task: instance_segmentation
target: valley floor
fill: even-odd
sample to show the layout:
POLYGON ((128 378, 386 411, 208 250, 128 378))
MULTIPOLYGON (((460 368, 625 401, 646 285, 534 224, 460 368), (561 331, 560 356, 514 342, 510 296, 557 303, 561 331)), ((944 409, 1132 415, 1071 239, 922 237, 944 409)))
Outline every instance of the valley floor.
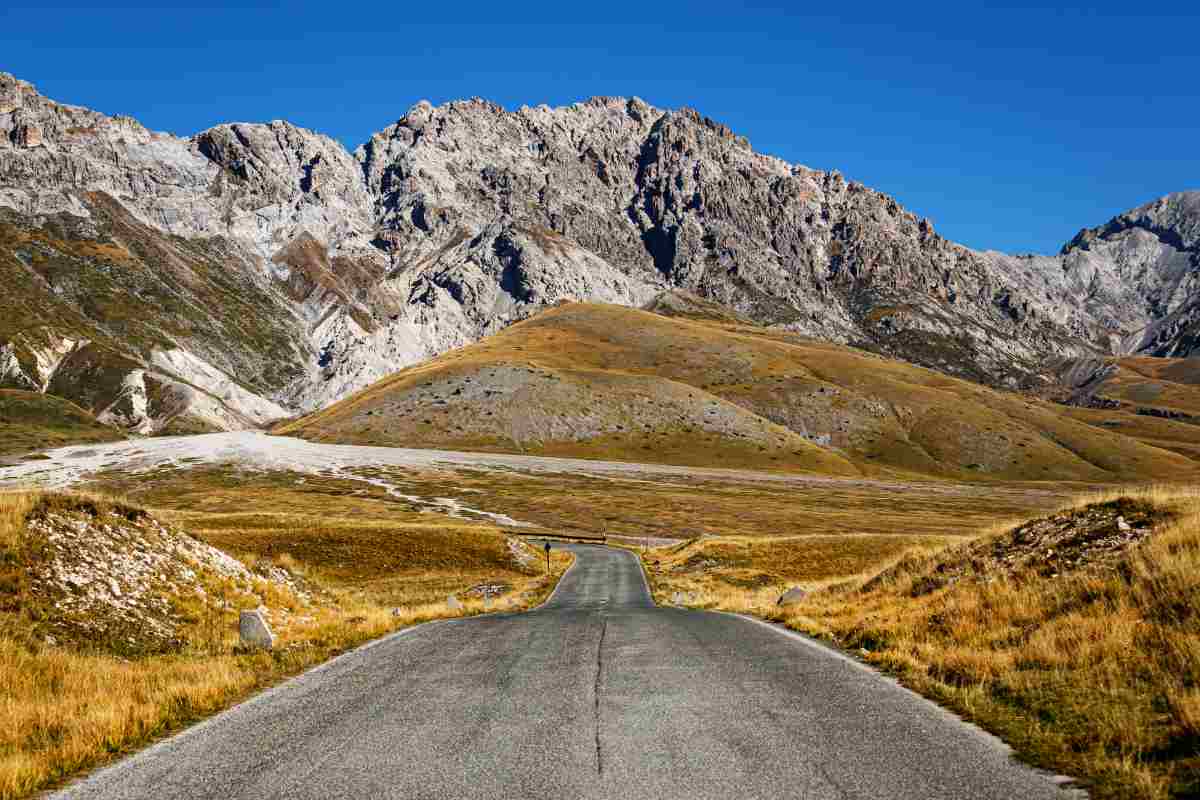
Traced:
POLYGON ((73 446, 50 451, 37 460, 0 468, 0 486, 36 485, 58 488, 86 484, 160 507, 176 507, 192 494, 223 496, 261 489, 256 499, 265 500, 273 489, 307 490, 331 480, 353 498, 373 498, 413 512, 444 514, 461 520, 491 523, 519 532, 563 531, 679 540, 705 534, 781 535, 862 533, 952 537, 972 534, 982 525, 1053 507, 1086 486, 1060 483, 968 483, 951 481, 839 478, 818 475, 484 453, 324 444, 251 431, 191 436, 140 439, 93 446, 73 446))
MULTIPOLYGON (((1057 482, 978 482, 857 478, 481 453, 322 444, 250 432, 138 440, 63 448, 0 469, 0 488, 39 486, 60 490, 81 487, 124 499, 247 563, 293 566, 345 595, 348 610, 363 602, 378 610, 394 604, 414 608, 447 593, 505 575, 490 554, 497 543, 534 534, 603 536, 643 552, 660 603, 748 611, 836 639, 878 666, 897 671, 911 686, 998 731, 1037 762, 1086 779, 1104 796, 1163 798, 1189 785, 1190 757, 1168 748, 1192 746, 1194 691, 1168 681, 1169 668, 1184 676, 1200 673, 1171 661, 1198 641, 1185 620, 1173 639, 1176 656, 1159 652, 1151 642, 1117 636, 1137 631, 1135 602, 1165 595, 1124 589, 1113 583, 1039 578, 1048 589, 1031 595, 1005 581, 983 597, 958 598, 970 583, 937 571, 937 557, 1057 511, 1094 487, 1057 482), (1102 667, 1129 652, 1154 652, 1149 684, 1127 687, 1119 670, 1102 667), (1106 719, 1107 738, 1074 745, 1054 719, 1065 708, 1070 719, 1106 719), (1078 639, 1113 622, 1082 670, 1062 654, 1087 650, 1078 639), (793 585, 811 594, 799 613, 778 614, 774 602, 793 585), (1072 684, 1078 690, 1061 705, 1041 691, 1072 684), (1040 642, 1037 656, 1024 660, 1018 646, 1027 639, 1040 642), (1039 640, 1039 616, 1075 622, 1047 626, 1039 640), (1155 734, 1140 738, 1130 726, 1153 725, 1155 734), (1064 758, 1071 745, 1084 748, 1084 756, 1064 758), (1009 690, 1007 705, 996 705, 994 694, 1009 690), (960 630, 952 621, 960 618, 980 623, 960 630), (1029 613, 1003 610, 1008 601, 1029 613), (1157 691, 1166 710, 1154 711, 1157 691), (1012 686, 1006 675, 1029 681, 1012 686)), ((1175 534, 1164 558, 1169 566, 1195 550, 1188 535, 1175 534)), ((142 741, 167 723, 140 723, 122 742, 142 741)), ((1144 568, 1149 583, 1168 568, 1144 568)), ((1191 583, 1178 583, 1187 608, 1191 583)), ((250 680, 224 697, 244 695, 250 680)), ((513 573, 509 585, 529 580, 513 573)))

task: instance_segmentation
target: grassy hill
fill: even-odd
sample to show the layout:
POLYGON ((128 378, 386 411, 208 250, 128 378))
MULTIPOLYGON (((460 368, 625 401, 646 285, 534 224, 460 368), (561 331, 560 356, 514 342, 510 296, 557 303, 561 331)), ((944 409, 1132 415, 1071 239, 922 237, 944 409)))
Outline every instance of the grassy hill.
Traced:
POLYGON ((1063 413, 1075 420, 1137 439, 1147 444, 1174 452, 1194 460, 1200 460, 1200 358, 1181 359, 1138 357, 1122 357, 1064 364, 1064 386, 1053 387, 1047 394, 1069 406, 1063 413))
POLYGON ((42 449, 74 444, 113 441, 123 438, 121 432, 96 420, 92 415, 67 400, 51 395, 19 390, 0 389, 0 458, 42 449))
POLYGON ((397 373, 320 412, 281 426, 276 432, 327 442, 509 452, 589 458, 809 472, 833 475, 919 474, 961 479, 1104 481, 1173 478, 1196 473, 1199 465, 1185 448, 1173 451, 1078 418, 1063 405, 990 388, 866 352, 747 324, 725 313, 710 313, 702 301, 660 301, 652 306, 663 313, 597 304, 563 304, 477 343, 397 373))

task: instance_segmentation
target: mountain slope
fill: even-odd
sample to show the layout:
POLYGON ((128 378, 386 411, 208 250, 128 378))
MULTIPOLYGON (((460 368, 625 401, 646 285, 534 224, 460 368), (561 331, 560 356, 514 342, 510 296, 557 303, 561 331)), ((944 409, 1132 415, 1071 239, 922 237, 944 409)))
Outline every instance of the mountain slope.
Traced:
POLYGON ((697 465, 799 470, 833 474, 901 472, 961 478, 1104 481, 1117 479, 1172 478, 1195 473, 1198 465, 1185 457, 1070 418, 1061 406, 982 386, 858 350, 751 325, 707 319, 703 301, 687 298, 655 302, 655 306, 695 307, 702 319, 664 315, 610 305, 563 304, 467 347, 400 372, 324 410, 279 428, 278 432, 319 441, 513 452, 697 465))
POLYGON ((1200 358, 1181 359, 1145 357, 1069 360, 1059 367, 1060 384, 1048 393, 1050 397, 1069 406, 1064 412, 1073 419, 1139 439, 1143 442, 1179 453, 1193 459, 1200 459, 1200 358))
POLYGON ((39 449, 74 444, 114 441, 122 437, 117 429, 102 424, 84 410, 61 398, 36 392, 0 389, 0 458, 16 455, 39 449))
POLYGON ((1070 404, 1084 407, 1119 409, 1143 415, 1170 419, 1200 422, 1200 358, 1179 359, 1146 357, 1121 358, 1091 359, 1068 362, 1061 367, 1062 383, 1073 390, 1067 400, 1070 404))
MULTIPOLYGON (((0 73, 0 268, 20 291, 0 300, 1 318, 19 320, 0 330, 2 384, 45 392, 60 361, 84 341, 103 347, 111 386, 87 408, 146 433, 164 429, 174 417, 196 426, 240 427, 323 406, 404 367, 477 340, 566 299, 640 306, 668 288, 684 288, 752 321, 834 342, 849 343, 993 385, 1038 385, 1051 378, 1046 361, 1138 352, 1184 356, 1196 348, 1199 194, 1175 194, 1079 235, 1058 257, 1019 257, 976 252, 946 240, 891 198, 842 177, 755 153, 745 138, 689 109, 663 111, 634 98, 596 98, 566 107, 507 110, 481 100, 418 105, 351 154, 330 138, 281 122, 223 124, 186 139, 147 130, 133 119, 57 103, 9 75, 0 73), (157 384, 169 385, 176 402, 155 406, 157 384)), ((74 400, 94 392, 66 374, 54 387, 74 400)))

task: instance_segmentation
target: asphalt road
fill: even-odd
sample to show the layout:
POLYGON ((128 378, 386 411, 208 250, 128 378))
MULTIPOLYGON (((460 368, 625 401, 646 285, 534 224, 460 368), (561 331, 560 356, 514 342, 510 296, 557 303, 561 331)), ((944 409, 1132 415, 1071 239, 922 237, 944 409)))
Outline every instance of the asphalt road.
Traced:
POLYGON ((579 557, 548 603, 533 612, 437 622, 397 634, 343 656, 71 786, 59 798, 597 798, 749 798, 1026 799, 1064 797, 1049 778, 1014 762, 999 742, 856 663, 816 644, 734 615, 654 607, 633 554, 595 546, 570 545, 579 557))

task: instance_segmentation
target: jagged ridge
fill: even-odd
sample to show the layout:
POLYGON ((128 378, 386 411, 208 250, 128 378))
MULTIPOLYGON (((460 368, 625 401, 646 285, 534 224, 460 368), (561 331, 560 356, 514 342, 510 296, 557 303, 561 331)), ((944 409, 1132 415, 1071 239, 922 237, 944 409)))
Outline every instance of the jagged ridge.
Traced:
MULTIPOLYGON (((25 290, 6 302, 34 308, 21 323, 0 327, 3 384, 43 390, 80 347, 102 345, 113 376, 123 376, 83 404, 89 410, 150 432, 181 418, 189 425, 237 427, 324 405, 405 366, 479 339, 565 298, 641 306, 666 288, 684 288, 757 322, 871 349, 991 384, 1020 385, 1043 381, 1045 360, 1133 352, 1184 355, 1196 348, 1197 194, 1174 195, 1078 238, 1057 257, 1018 257, 976 252, 948 241, 891 198, 844 178, 755 153, 746 139, 692 110, 663 111, 634 98, 598 98, 562 108, 526 107, 511 112, 481 100, 418 105, 351 154, 330 138, 285 123, 221 125, 187 139, 149 131, 133 120, 55 103, 9 75, 0 75, 0 205, 8 209, 0 265, 25 290), (132 322, 93 300, 107 294, 140 309, 132 322), (161 384, 185 400, 154 405, 161 384), (141 280, 123 280, 131 263, 141 280)), ((80 380, 59 380, 54 389, 78 402, 80 380)))

